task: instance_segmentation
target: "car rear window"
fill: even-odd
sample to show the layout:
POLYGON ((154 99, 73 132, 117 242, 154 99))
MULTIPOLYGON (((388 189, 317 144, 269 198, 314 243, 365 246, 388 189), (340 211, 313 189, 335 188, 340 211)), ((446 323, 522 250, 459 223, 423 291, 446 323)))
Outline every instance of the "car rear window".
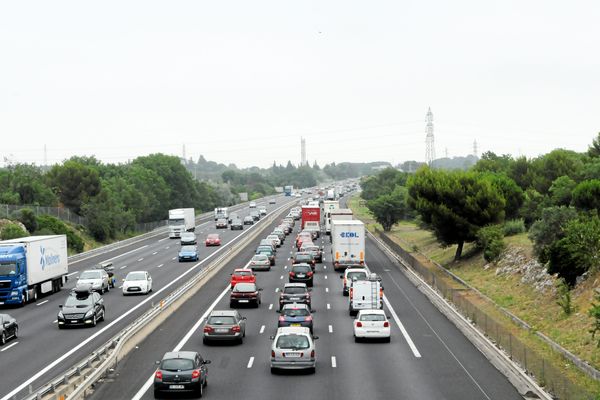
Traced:
POLYGON ((252 260, 257 261, 265 261, 269 258, 267 256, 263 254, 258 254, 260 255, 255 255, 252 259, 252 260))
POLYGON ((275 346, 280 349, 307 349, 310 345, 309 341, 307 337, 303 335, 280 335, 275 346))
POLYGON ((284 293, 289 294, 301 294, 306 293, 306 289, 302 287, 285 287, 284 289, 284 293))
POLYGON ((349 280, 353 280, 355 278, 357 279, 362 278, 366 278, 367 276, 368 275, 364 272, 361 272, 358 271, 354 272, 350 272, 346 275, 349 280))
POLYGON ((218 239, 219 237, 219 235, 217 234, 209 234, 208 237, 208 239, 218 239))
POLYGON ((248 283, 239 283, 235 285, 234 290, 234 291, 239 292, 251 292, 256 290, 256 289, 255 285, 248 283))
POLYGON ((161 368, 163 370, 175 372, 175 371, 179 371, 190 370, 194 369, 194 364, 192 360, 186 359, 168 359, 162 361, 161 368))
POLYGON ((308 261, 312 260, 312 255, 306 254, 297 254, 296 256, 296 260, 304 261, 308 261))
POLYGON ((235 275, 240 276, 246 277, 247 276, 251 276, 254 274, 250 271, 237 271, 236 270, 235 275))
POLYGON ((294 266, 293 270, 295 271, 293 272, 306 272, 311 271, 311 268, 309 266, 303 265, 299 265, 301 266, 294 266))
POLYGON ((384 315, 380 314, 362 314, 360 320, 363 321, 385 321, 386 319, 384 315))
POLYGON ((181 251, 188 252, 192 252, 196 250, 196 247, 194 246, 182 246, 181 251))
POLYGON ((292 308, 285 308, 283 312, 285 316, 295 317, 304 316, 308 316, 309 314, 308 310, 304 308, 290 309, 292 308))
POLYGON ((231 316, 211 316, 208 321, 208 324, 213 325, 231 325, 235 324, 235 318, 231 316))

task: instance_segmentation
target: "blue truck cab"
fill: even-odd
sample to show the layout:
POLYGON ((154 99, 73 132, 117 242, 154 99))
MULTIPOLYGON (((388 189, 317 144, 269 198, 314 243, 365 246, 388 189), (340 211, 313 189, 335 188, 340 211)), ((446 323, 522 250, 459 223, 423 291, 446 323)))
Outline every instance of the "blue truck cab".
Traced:
POLYGON ((26 296, 27 286, 26 258, 24 245, 14 245, 12 246, 0 246, 0 304, 17 304, 25 302, 22 296, 26 296))

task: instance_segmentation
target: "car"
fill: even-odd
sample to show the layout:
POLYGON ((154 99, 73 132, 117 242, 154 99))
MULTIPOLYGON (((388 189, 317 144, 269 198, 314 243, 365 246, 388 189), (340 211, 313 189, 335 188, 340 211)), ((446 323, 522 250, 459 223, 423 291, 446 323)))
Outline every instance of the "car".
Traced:
POLYGON ((228 217, 228 223, 230 224, 236 219, 240 219, 239 215, 236 213, 230 213, 228 217))
POLYGON ((127 274, 123 282, 122 289, 123 296, 124 295, 139 293, 147 294, 152 291, 152 279, 150 275, 147 271, 132 271, 127 274))
POLYGON ((254 221, 259 221, 260 219, 260 213, 256 210, 254 210, 250 212, 250 216, 252 217, 254 221))
POLYGON ((185 245, 187 246, 182 246, 178 254, 178 258, 179 262, 186 261, 198 261, 199 257, 197 249, 197 247, 192 245, 185 245))
POLYGON ((280 315, 278 319, 278 327, 284 327, 289 326, 293 327, 300 326, 309 328, 312 335, 313 331, 313 319, 309 307, 305 304, 292 303, 284 305, 280 311, 280 315))
POLYGON ((76 284, 76 286, 82 286, 89 285, 92 289, 101 293, 109 292, 110 288, 110 278, 107 272, 103 269, 96 269, 92 270, 84 270, 80 275, 76 284))
POLYGON ((322 263, 323 259, 323 249, 316 245, 314 244, 306 243, 301 246, 300 251, 303 252, 307 252, 311 254, 312 254, 314 260, 318 263, 322 263))
POLYGON ((261 297, 260 293, 262 289, 257 287, 255 283, 250 283, 240 282, 235 285, 230 294, 230 307, 238 306, 241 304, 254 304, 258 308, 261 303, 261 297))
POLYGON ((249 266, 252 270, 263 270, 270 271, 271 267, 271 262, 267 254, 255 254, 250 261, 249 266))
POLYGON ((296 264, 291 267, 291 269, 289 273, 288 280, 290 283, 295 282, 302 282, 307 284, 307 286, 312 287, 313 285, 313 278, 314 272, 313 274, 312 267, 308 264, 296 264))
POLYGON ((218 229, 225 229, 229 226, 228 225, 227 219, 223 218, 221 218, 217 220, 215 224, 217 230, 218 229))
POLYGON ((313 244, 312 239, 312 234, 308 232, 303 231, 298 234, 296 238, 296 247, 299 251, 303 244, 313 244))
POLYGON ((245 218, 244 216, 243 223, 245 225, 253 225, 254 223, 254 218, 251 216, 246 216, 245 218))
POLYGON ((271 234, 266 237, 267 240, 271 240, 277 248, 281 246, 281 240, 279 236, 277 235, 271 234))
POLYGON ((318 340, 318 336, 312 336, 309 329, 304 327, 283 327, 278 329, 276 335, 269 338, 274 341, 271 347, 270 367, 271 373, 275 373, 280 369, 308 369, 311 373, 315 373, 316 363, 316 356, 314 340, 318 340))
POLYGON ((289 225, 282 223, 275 229, 279 229, 283 231, 283 232, 286 236, 290 234, 292 230, 292 229, 289 225))
POLYGON ((276 200, 274 199, 270 199, 269 202, 269 204, 273 205, 271 204, 276 204, 276 200))
POLYGON ((239 268, 234 270, 234 271, 231 275, 230 282, 230 286, 232 290, 236 284, 241 282, 248 283, 256 283, 256 276, 251 269, 239 268))
POLYGON ((256 202, 253 201, 249 203, 249 208, 255 208, 257 207, 256 202))
POLYGON ((207 386, 207 379, 208 371, 207 364, 211 364, 211 360, 204 360, 198 352, 191 351, 166 352, 161 361, 157 362, 159 366, 154 375, 153 385, 155 398, 160 398, 165 393, 193 393, 202 398, 204 388, 207 386))
POLYGON ((298 198, 303 196, 299 193, 295 193, 294 196, 294 197, 298 198))
POLYGON ((242 343, 246 332, 246 317, 244 317, 236 310, 213 310, 207 318, 203 330, 203 343, 208 344, 214 341, 232 341, 242 343))
POLYGON ((267 209, 263 207, 262 206, 259 210, 260 215, 262 216, 267 215, 267 209))
POLYGON ((340 275, 340 278, 343 279, 343 292, 342 290, 344 296, 348 296, 350 287, 352 282, 356 280, 363 279, 368 279, 369 275, 364 267, 362 268, 349 268, 345 269, 344 273, 340 275))
POLYGON ((104 262, 95 266, 94 269, 102 269, 106 271, 109 277, 109 284, 110 288, 115 288, 116 282, 117 280, 114 274, 114 270, 113 263, 111 262, 104 262))
POLYGON ((181 234, 180 241, 181 245, 193 245, 197 244, 197 240, 195 234, 191 232, 185 232, 181 234))
POLYGON ((308 264, 310 265, 312 270, 314 271, 315 270, 316 262, 315 262, 313 254, 309 252, 297 252, 291 259, 292 265, 297 264, 308 264))
POLYGON ((356 342, 365 339, 382 339, 387 342, 390 342, 391 338, 391 333, 390 324, 388 318, 383 310, 375 309, 371 309, 367 310, 360 310, 357 315, 354 321, 354 337, 356 342))
POLYGON ((233 230, 243 230, 244 228, 244 223, 241 218, 236 218, 232 220, 230 224, 230 229, 233 230))
POLYGON ((275 244, 273 240, 271 239, 261 239, 261 240, 258 247, 257 248, 263 247, 268 248, 275 253, 277 252, 277 249, 275 244))
POLYGON ((221 244, 221 240, 219 234, 214 233, 208 235, 205 241, 205 245, 208 247, 209 246, 220 246, 221 244))
POLYGON ((72 326, 96 326, 98 321, 103 321, 105 318, 105 306, 102 297, 93 289, 91 285, 80 285, 75 287, 70 293, 67 298, 64 305, 59 305, 59 311, 57 317, 57 324, 59 329, 72 326))
POLYGON ((16 339, 18 336, 18 324, 15 318, 14 318, 8 314, 0 314, 0 345, 5 345, 9 339, 16 339))
POLYGON ((271 234, 272 235, 277 235, 281 243, 283 243, 285 240, 286 235, 284 230, 278 227, 276 228, 275 228, 271 234))
POLYGON ((262 247, 262 248, 257 249, 255 254, 258 255, 266 255, 268 258, 270 262, 270 265, 273 266, 275 265, 275 259, 276 261, 275 253, 271 250, 267 249, 266 247, 262 247))
POLYGON ((294 303, 302 303, 307 305, 311 309, 312 300, 310 291, 307 287, 306 283, 287 283, 280 292, 279 299, 279 309, 281 310, 284 305, 294 303))

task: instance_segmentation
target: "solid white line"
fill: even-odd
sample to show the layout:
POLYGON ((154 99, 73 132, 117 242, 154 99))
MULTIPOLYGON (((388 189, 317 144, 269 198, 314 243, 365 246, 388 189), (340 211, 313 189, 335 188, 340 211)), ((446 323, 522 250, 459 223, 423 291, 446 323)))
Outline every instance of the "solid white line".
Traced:
POLYGON ((103 263, 114 260, 121 257, 137 251, 142 249, 148 247, 148 245, 145 245, 127 252, 116 256, 108 259, 101 262, 99 263, 103 263))
POLYGON ((262 325, 260 329, 259 334, 263 334, 265 330, 265 325, 262 325))
POLYGON ((283 279, 284 276, 282 275, 281 274, 280 279, 283 279))
POLYGON ((158 242, 162 242, 162 241, 170 239, 169 237, 165 237, 167 238, 159 239, 158 242))
POLYGON ((145 258, 141 258, 136 261, 140 262, 144 260, 144 259, 145 258))
POLYGON ((288 257, 287 260, 288 261, 291 259, 288 257))
POLYGON ((271 310, 272 310, 273 306, 273 304, 270 304, 268 309, 271 310))
POLYGON ((79 273, 79 271, 75 272, 73 272, 69 274, 67 274, 67 278, 68 277, 75 275, 79 273))
POLYGON ((332 368, 336 368, 337 367, 337 363, 336 358, 335 356, 331 356, 331 364, 332 368))
POLYGON ((283 267, 285 268, 283 269, 287 269, 287 265, 283 267))
POLYGON ((330 303, 327 303, 327 309, 330 309, 331 308, 330 303))
POLYGON ((328 327, 329 333, 333 333, 333 329, 332 325, 329 325, 328 327))
POLYGON ((389 310, 394 320, 399 327, 404 337, 412 351, 414 356, 421 359, 421 355, 415 345, 402 323, 384 293, 383 299, 386 306, 389 310))
POLYGON ((329 291, 329 289, 327 286, 325 289, 326 293, 330 292, 329 291))
POLYGON ((166 249, 169 249, 170 247, 171 246, 166 246, 165 250, 166 249))
POLYGON ((249 361, 247 365, 247 367, 249 370, 252 366, 254 361, 254 357, 250 357, 249 361))
POLYGON ((122 285, 117 288, 121 289, 122 287, 122 285))
POLYGON ((1 350, 0 351, 1 352, 3 352, 11 348, 12 347, 16 346, 19 342, 15 342, 7 346, 1 350))
POLYGON ((45 300, 39 303, 36 303, 36 306, 39 306, 44 304, 48 302, 50 300, 45 300))
POLYGON ((157 268, 161 268, 164 264, 161 264, 157 266, 157 268))
POLYGON ((127 265, 123 265, 125 266, 120 267, 121 270, 127 268, 127 265))
POLYGON ((152 255, 156 255, 157 253, 158 252, 153 252, 152 255))
POLYGON ((276 287, 275 292, 278 292, 279 290, 279 288, 277 288, 276 287))
POLYGON ((173 257, 172 260, 174 260, 178 257, 173 257))

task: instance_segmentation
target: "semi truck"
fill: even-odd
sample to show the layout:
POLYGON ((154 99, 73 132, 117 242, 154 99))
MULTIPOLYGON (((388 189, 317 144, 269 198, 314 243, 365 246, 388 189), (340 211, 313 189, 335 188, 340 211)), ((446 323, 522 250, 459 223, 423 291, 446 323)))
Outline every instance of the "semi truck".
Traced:
POLYGON ((283 189, 285 197, 286 196, 292 196, 293 192, 293 186, 291 185, 285 185, 283 189))
POLYGON ((334 270, 343 270, 349 266, 354 265, 365 265, 365 227, 363 222, 358 220, 333 220, 331 229, 332 251, 332 257, 334 266, 334 270))
POLYGON ((190 231, 195 231, 195 212, 194 208, 181 208, 179 209, 173 209, 169 210, 169 218, 168 222, 169 226, 169 238, 180 238, 182 233, 190 231))
POLYGON ((48 236, 34 236, 8 240, 0 241, 0 304, 14 304, 23 305, 30 301, 36 301, 40 295, 58 292, 67 280, 68 268, 67 240, 65 235, 50 235, 48 236))
POLYGON ((320 224, 321 220, 321 210, 319 206, 315 206, 303 205, 301 211, 301 228, 304 229, 307 221, 314 221, 320 224))
POLYGON ((353 213, 351 209, 342 209, 338 208, 332 210, 325 214, 325 230, 327 235, 331 235, 331 229, 332 221, 337 220, 353 220, 353 213))
POLYGON ((216 221, 219 219, 228 219, 228 208, 226 207, 219 207, 214 209, 214 220, 216 221))

